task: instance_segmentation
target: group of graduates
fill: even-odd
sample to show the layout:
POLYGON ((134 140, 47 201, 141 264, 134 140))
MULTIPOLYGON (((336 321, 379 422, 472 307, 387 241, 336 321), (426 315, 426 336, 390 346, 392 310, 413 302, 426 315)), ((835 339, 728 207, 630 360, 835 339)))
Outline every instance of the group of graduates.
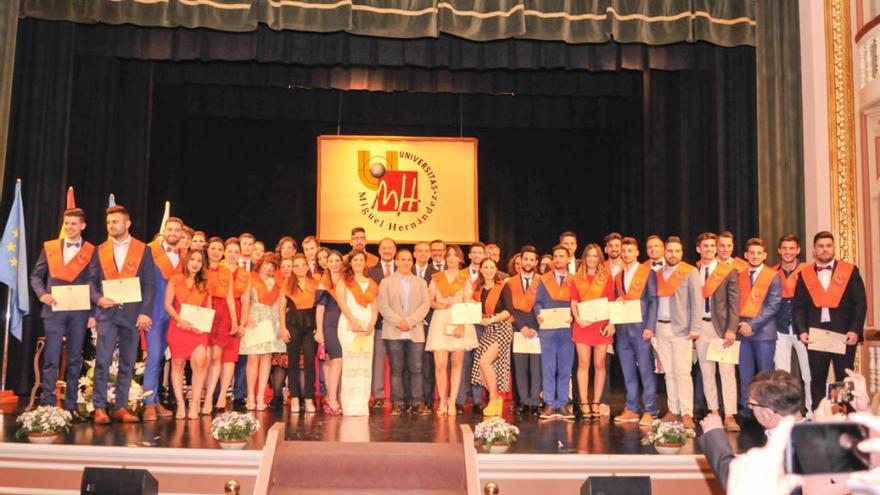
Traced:
MULTIPOLYGON (((468 247, 467 262, 461 247, 436 240, 401 249, 388 237, 378 243, 378 257, 366 251, 366 231, 358 227, 351 230, 351 251, 346 254, 320 246, 318 239, 283 237, 272 252, 248 233, 223 240, 192 229, 177 217, 168 218, 158 236, 148 244, 131 237, 129 212, 120 204, 106 209, 107 240, 97 247, 82 239, 86 216, 80 208, 64 211, 63 236, 46 241, 31 275, 31 286, 41 301, 45 335, 41 403, 54 405, 63 340, 66 336, 66 377, 80 376, 86 328, 97 328, 93 402, 95 423, 150 421, 160 417, 193 418, 226 408, 229 388, 248 410, 266 410, 265 392, 273 369, 288 369, 273 376, 275 402, 281 404, 283 383, 287 382, 290 413, 316 413, 316 388, 320 390, 325 414, 365 415, 390 403, 390 414, 460 415, 470 395, 474 410, 490 417, 502 414, 505 392, 514 392, 518 413, 548 420, 610 416, 610 354, 615 354, 625 380, 626 402, 615 422, 679 421, 694 429, 694 395, 703 396, 710 412, 723 415, 727 430, 739 431, 735 415, 749 414, 746 387, 756 372, 790 368, 792 348, 797 353, 808 404, 823 394, 830 364, 838 378, 854 365, 855 347, 862 338, 866 309, 864 284, 855 265, 836 259, 833 234, 819 231, 813 239, 812 263, 800 263, 801 243, 793 234, 778 241, 779 266, 765 266, 768 250, 764 240, 752 237, 744 245, 744 259, 735 256, 732 233, 702 233, 693 245, 700 258, 695 266, 682 261, 686 248, 681 238, 651 236, 645 241, 646 261, 640 262, 638 240, 615 233, 579 252, 576 233, 564 231, 549 254, 540 255, 533 246, 524 246, 502 266, 499 246, 476 243, 468 247), (614 325, 581 317, 579 303, 599 298, 640 302, 641 322, 614 325), (90 310, 54 311, 53 286, 89 285, 90 310), (119 303, 103 295, 104 281, 136 277, 141 290, 139 302, 119 303), (128 407, 129 386, 140 351, 145 354, 143 418, 128 407), (807 349, 813 328, 845 335, 844 354, 807 349), (453 321, 453 305, 466 302, 480 302, 482 320, 471 325, 453 321), (210 333, 181 317, 185 304, 214 310, 210 333), (159 390, 168 353, 176 412, 161 405, 159 390), (713 345, 725 349, 739 345, 738 365, 710 360, 713 345), (570 318, 558 328, 548 328, 544 310, 570 310, 570 318), (657 401, 657 372, 665 374, 667 412, 661 419, 657 401), (107 398, 108 370, 118 350, 115 401, 107 398), (540 353, 514 352, 514 340, 540 343, 540 353), (189 408, 183 393, 187 362, 191 371, 189 408), (390 364, 390 390, 386 390, 386 365, 390 364), (720 374, 721 394, 717 392, 716 373, 720 374)), ((67 387, 64 408, 76 411, 77 387, 67 387)))

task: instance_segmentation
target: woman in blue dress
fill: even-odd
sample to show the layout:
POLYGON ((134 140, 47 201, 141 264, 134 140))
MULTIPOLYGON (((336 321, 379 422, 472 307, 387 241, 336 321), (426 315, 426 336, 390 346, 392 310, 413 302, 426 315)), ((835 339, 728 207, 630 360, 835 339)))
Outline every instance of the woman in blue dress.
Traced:
POLYGON ((323 407, 326 414, 338 415, 342 413, 339 401, 339 394, 342 369, 342 350, 338 337, 337 327, 341 312, 340 308, 336 301, 336 287, 341 277, 343 268, 342 254, 334 250, 327 256, 327 267, 316 294, 316 329, 315 339, 318 344, 323 344, 327 358, 324 364, 324 372, 327 391, 323 407))

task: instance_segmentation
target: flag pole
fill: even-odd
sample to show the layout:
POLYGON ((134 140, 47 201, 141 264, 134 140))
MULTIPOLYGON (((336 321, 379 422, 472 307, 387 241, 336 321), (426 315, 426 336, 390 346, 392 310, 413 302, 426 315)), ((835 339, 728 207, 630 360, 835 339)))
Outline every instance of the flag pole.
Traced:
POLYGON ((5 392, 6 388, 8 364, 8 355, 11 314, 11 303, 12 291, 7 288, 6 314, 4 337, 3 357, 2 368, 2 380, 0 380, 0 392, 5 392))

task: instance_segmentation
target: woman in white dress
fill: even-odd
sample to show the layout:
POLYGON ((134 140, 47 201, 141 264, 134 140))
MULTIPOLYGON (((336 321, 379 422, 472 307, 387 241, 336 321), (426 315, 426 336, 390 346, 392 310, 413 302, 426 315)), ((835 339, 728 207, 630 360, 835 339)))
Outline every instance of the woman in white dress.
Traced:
POLYGON ((341 312, 338 325, 338 337, 343 351, 340 399, 343 416, 365 416, 369 414, 373 352, 373 335, 378 316, 378 306, 375 302, 378 292, 378 286, 375 281, 366 276, 366 254, 360 250, 355 250, 350 255, 341 283, 337 284, 336 293, 341 312))
POLYGON ((445 271, 434 273, 429 287, 431 306, 434 310, 427 337, 425 350, 433 352, 435 363, 435 377, 440 400, 436 411, 437 415, 456 415, 455 401, 461 386, 464 351, 476 348, 478 344, 475 328, 471 325, 450 325, 451 308, 454 303, 472 302, 472 288, 468 271, 460 269, 464 254, 458 246, 452 245, 447 248, 445 255, 445 271), (450 355, 452 364, 450 373, 449 368, 450 355))

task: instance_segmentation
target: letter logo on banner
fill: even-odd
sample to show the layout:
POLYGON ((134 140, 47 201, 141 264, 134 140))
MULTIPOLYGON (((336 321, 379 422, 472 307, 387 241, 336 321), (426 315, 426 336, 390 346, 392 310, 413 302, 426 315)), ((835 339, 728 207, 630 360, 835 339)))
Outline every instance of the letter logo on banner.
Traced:
POLYGON ((324 242, 347 242, 351 227, 362 226, 368 230, 368 238, 376 240, 389 236, 400 242, 414 242, 427 239, 441 238, 449 242, 469 243, 478 240, 477 211, 477 140, 472 138, 445 138, 365 136, 319 136, 318 141, 318 238, 324 242))

